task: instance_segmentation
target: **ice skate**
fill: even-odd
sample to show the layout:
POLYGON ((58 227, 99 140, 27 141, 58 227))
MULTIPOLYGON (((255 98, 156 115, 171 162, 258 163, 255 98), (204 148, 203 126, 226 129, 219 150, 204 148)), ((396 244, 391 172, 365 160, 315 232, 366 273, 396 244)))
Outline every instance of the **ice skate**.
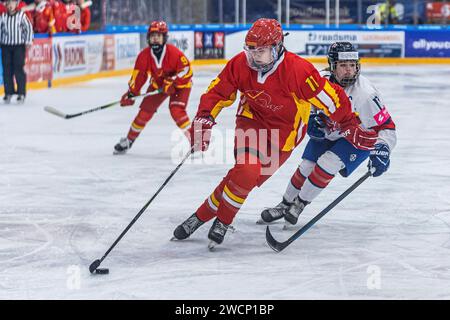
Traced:
POLYGON ((217 218, 216 218, 213 223, 213 224, 210 229, 208 234, 208 238, 212 241, 208 244, 208 248, 209 250, 213 250, 216 246, 221 244, 223 242, 224 238, 225 235, 229 227, 229 225, 223 223, 217 218))
POLYGON ((113 154, 115 155, 124 154, 130 149, 134 141, 132 141, 127 138, 121 138, 119 142, 114 146, 114 150, 113 154))
POLYGON ((186 239, 193 233, 202 225, 205 223, 199 219, 198 218, 196 214, 195 213, 192 215, 174 230, 173 237, 171 240, 182 240, 186 239))
POLYGON ((262 211, 260 219, 255 223, 259 224, 268 224, 280 219, 283 218, 289 208, 291 204, 291 203, 287 202, 283 197, 283 201, 279 203, 276 207, 270 208, 268 208, 262 211))
POLYGON ((295 225, 297 223, 299 215, 301 214, 307 204, 310 204, 306 201, 302 200, 298 197, 296 197, 284 216, 285 222, 286 222, 285 227, 285 229, 289 226, 295 225))
POLYGON ((24 104, 25 102, 25 95, 18 95, 17 100, 16 99, 17 104, 24 104))
POLYGON ((5 95, 3 99, 5 105, 6 104, 10 104, 11 102, 11 100, 12 96, 10 95, 5 95))

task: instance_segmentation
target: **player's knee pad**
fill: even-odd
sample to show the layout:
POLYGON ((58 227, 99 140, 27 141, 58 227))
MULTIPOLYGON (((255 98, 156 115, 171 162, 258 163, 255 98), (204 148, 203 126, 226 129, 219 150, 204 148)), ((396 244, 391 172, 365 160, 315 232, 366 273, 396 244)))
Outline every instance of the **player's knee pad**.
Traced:
POLYGON ((345 167, 344 163, 341 160, 336 154, 330 151, 326 151, 323 155, 320 156, 317 162, 317 165, 321 167, 323 170, 332 175, 336 175, 339 171, 345 167))

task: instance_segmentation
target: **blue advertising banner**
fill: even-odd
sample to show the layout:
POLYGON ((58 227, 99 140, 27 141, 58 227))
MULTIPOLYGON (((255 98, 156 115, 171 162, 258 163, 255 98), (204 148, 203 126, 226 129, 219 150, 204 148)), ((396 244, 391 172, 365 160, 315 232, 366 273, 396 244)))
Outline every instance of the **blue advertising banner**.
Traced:
POLYGON ((407 31, 405 37, 405 57, 450 57, 450 31, 446 30, 438 30, 434 31, 407 31))

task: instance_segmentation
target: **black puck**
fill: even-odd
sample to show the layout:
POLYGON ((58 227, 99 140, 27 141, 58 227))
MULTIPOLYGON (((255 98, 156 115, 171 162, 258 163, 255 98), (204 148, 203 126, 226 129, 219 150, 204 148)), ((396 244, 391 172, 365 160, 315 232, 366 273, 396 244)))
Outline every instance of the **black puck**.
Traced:
POLYGON ((97 268, 95 271, 96 274, 109 274, 109 269, 107 268, 97 268))

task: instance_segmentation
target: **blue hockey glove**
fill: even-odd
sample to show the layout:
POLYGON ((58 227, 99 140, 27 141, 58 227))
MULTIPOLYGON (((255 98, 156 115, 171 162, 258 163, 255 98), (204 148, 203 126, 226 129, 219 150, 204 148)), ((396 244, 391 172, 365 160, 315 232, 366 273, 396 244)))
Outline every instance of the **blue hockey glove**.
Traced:
POLYGON ((370 152, 370 157, 368 165, 369 169, 375 168, 375 172, 373 173, 373 177, 377 177, 381 175, 388 170, 390 163, 390 152, 389 147, 385 144, 376 144, 375 149, 370 152))
POLYGON ((316 114, 311 114, 309 118, 307 132, 311 139, 319 141, 323 140, 325 136, 325 132, 324 129, 326 125, 320 117, 316 114))

